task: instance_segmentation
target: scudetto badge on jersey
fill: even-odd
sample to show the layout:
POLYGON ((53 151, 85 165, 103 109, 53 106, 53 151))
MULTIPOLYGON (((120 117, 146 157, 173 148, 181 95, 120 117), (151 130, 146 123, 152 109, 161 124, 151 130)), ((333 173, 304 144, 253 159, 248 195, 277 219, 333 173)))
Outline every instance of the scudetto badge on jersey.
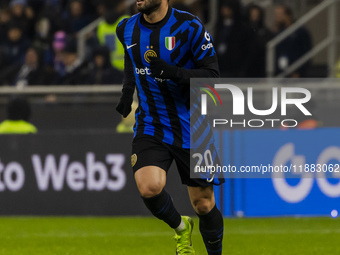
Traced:
POLYGON ((166 37, 165 40, 165 44, 166 48, 170 51, 174 49, 175 47, 176 42, 175 41, 175 37, 166 37))

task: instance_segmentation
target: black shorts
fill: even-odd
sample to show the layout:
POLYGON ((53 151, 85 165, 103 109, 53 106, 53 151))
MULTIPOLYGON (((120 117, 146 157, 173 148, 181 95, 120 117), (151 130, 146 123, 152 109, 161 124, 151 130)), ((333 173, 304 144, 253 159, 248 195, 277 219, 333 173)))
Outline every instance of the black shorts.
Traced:
POLYGON ((182 183, 188 186, 193 187, 206 187, 212 185, 205 180, 197 178, 194 179, 190 178, 190 149, 185 149, 178 147, 176 147, 160 141, 149 135, 138 135, 133 139, 131 162, 134 174, 138 170, 144 167, 149 166, 156 166, 162 169, 167 172, 172 164, 173 160, 175 160, 182 183))

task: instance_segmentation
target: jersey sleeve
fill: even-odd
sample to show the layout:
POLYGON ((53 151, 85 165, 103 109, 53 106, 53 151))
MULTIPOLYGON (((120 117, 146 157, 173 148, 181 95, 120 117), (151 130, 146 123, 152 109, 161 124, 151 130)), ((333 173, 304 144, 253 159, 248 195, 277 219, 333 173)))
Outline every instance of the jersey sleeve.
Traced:
MULTIPOLYGON (((125 49, 124 62, 124 75, 123 88, 122 90, 123 94, 132 95, 135 89, 136 83, 133 68, 133 64, 128 52, 125 49)), ((125 27, 128 20, 128 18, 124 18, 118 25, 116 31, 117 36, 119 40, 122 44, 124 48, 126 48, 124 36, 125 27)))
POLYGON ((133 64, 127 51, 125 49, 124 66, 124 75, 123 88, 123 92, 124 94, 127 90, 128 92, 128 93, 132 91, 132 95, 135 89, 136 83, 136 82, 133 69, 133 64))
POLYGON ((207 32, 202 24, 198 19, 194 19, 191 23, 190 27, 191 26, 193 30, 191 40, 191 44, 192 60, 195 66, 194 69, 190 69, 178 68, 174 81, 183 86, 190 86, 190 78, 219 78, 219 69, 218 62, 211 35, 207 32))
POLYGON ((199 65, 200 66, 213 61, 217 61, 216 54, 213 43, 213 40, 209 32, 207 31, 206 30, 202 24, 198 19, 194 19, 191 23, 191 25, 194 29, 194 31, 192 35, 191 44, 191 49, 193 56, 194 63, 199 65))
POLYGON ((125 49, 125 44, 124 33, 126 24, 128 20, 128 18, 124 18, 118 25, 116 29, 116 34, 119 40, 122 44, 124 47, 125 49))

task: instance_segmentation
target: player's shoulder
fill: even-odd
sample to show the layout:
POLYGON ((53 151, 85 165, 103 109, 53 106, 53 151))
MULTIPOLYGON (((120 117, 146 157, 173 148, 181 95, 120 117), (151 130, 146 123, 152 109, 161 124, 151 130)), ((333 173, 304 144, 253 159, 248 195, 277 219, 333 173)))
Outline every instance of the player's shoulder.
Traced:
POLYGON ((196 16, 188 12, 179 10, 174 8, 173 7, 174 12, 174 16, 178 21, 187 22, 189 25, 194 24, 199 24, 197 25, 203 26, 203 24, 200 19, 196 16))
POLYGON ((117 33, 123 33, 123 30, 124 32, 126 26, 130 24, 134 24, 135 22, 138 18, 140 14, 138 14, 140 13, 136 14, 131 17, 124 17, 118 24, 117 29, 117 33))

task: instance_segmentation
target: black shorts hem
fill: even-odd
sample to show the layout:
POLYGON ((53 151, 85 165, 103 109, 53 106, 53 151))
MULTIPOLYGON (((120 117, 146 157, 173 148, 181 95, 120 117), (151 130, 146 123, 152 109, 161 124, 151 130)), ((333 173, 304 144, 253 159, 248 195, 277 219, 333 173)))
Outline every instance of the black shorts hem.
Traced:
POLYGON ((139 170, 144 167, 151 166, 159 167, 167 173, 173 161, 177 162, 176 163, 178 172, 180 176, 182 184, 191 187, 207 187, 216 184, 207 182, 206 179, 194 178, 190 178, 190 149, 186 149, 177 147, 158 140, 154 137, 150 135, 138 135, 133 139, 131 161, 132 167, 134 174, 139 170))

